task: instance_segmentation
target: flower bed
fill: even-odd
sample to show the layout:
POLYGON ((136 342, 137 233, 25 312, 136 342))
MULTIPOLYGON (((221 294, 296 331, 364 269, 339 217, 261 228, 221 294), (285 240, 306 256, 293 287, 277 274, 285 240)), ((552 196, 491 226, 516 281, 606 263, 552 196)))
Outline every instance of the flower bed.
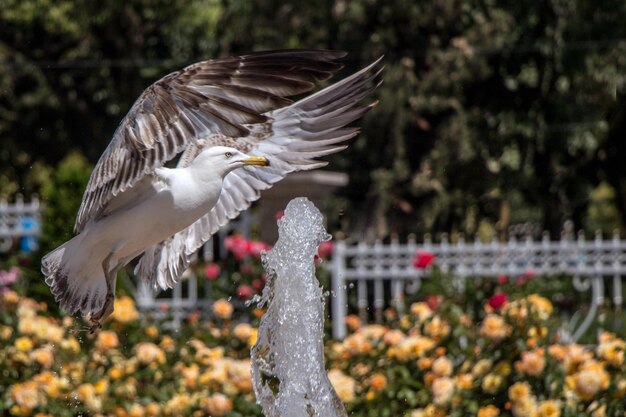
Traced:
MULTIPOLYGON (((626 367, 624 363, 625 341, 608 332, 600 333, 595 346, 560 345, 554 333, 553 306, 547 299, 535 294, 517 297, 499 293, 485 301, 481 311, 471 315, 450 300, 437 296, 412 304, 406 316, 396 317, 390 310, 387 325, 364 325, 355 315, 347 318, 351 333, 345 340, 325 343, 329 376, 352 416, 513 416, 517 417, 622 416, 626 410, 626 367)), ((169 332, 139 315, 131 298, 121 297, 116 302, 115 313, 100 332, 90 336, 81 320, 47 315, 47 306, 5 288, 0 295, 0 416, 52 416, 260 416, 261 412, 254 400, 249 373, 249 349, 256 341, 256 328, 232 320, 233 306, 224 299, 214 304, 215 322, 204 322, 193 313, 178 333, 169 332)))

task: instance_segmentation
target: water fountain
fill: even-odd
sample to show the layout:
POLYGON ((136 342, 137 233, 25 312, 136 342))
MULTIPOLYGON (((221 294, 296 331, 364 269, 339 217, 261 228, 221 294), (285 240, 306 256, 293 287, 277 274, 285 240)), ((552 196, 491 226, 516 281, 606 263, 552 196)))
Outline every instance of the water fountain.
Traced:
POLYGON ((329 381, 324 365, 323 335, 324 315, 324 296, 315 275, 314 255, 320 242, 330 238, 323 225, 323 216, 307 198, 296 198, 288 204, 284 215, 279 221, 279 238, 272 250, 263 255, 263 264, 269 278, 258 306, 267 305, 267 311, 261 320, 257 342, 251 350, 252 362, 252 379, 257 401, 262 407, 266 417, 348 417, 345 409, 329 381))

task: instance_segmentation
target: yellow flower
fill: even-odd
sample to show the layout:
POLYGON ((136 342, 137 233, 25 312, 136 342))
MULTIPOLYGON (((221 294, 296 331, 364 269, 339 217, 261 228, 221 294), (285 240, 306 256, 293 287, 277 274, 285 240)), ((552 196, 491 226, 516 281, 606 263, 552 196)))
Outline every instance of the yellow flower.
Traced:
POLYGON ((161 409, 158 403, 150 403, 145 406, 145 413, 147 417, 157 417, 160 413, 161 409))
POLYGON ((200 406, 212 416, 221 417, 233 408, 233 404, 231 400, 223 394, 218 393, 208 397, 203 398, 200 402, 200 406))
POLYGON ((167 352, 171 352, 175 350, 176 348, 176 344, 174 340, 169 336, 165 335, 167 336, 163 336, 159 345, 163 350, 167 352))
POLYGON ((166 360, 164 352, 156 345, 152 343, 148 342, 143 342, 135 345, 135 351, 137 359, 139 362, 145 365, 153 363, 165 363, 166 360))
POLYGON ((447 337, 450 332, 450 328, 449 324, 438 316, 435 316, 429 321, 425 324, 424 329, 425 334, 429 335, 434 339, 438 341, 447 337))
POLYGON ((98 334, 95 345, 96 345, 96 348, 102 351, 106 351, 118 347, 119 343, 119 339, 116 333, 111 331, 102 330, 98 334))
POLYGON ((498 391, 498 390, 502 384, 503 380, 503 376, 493 373, 488 373, 484 378, 481 385, 482 390, 487 393, 492 394, 498 391))
POLYGON ((183 414, 186 414, 187 410, 190 406, 191 401, 191 397, 185 393, 175 395, 164 405, 163 410, 164 414, 174 416, 179 416, 183 414))
POLYGON ((447 405, 450 401, 454 392, 454 383, 452 379, 448 377, 441 377, 435 379, 432 384, 431 388, 433 397, 433 403, 437 406, 442 407, 447 405))
POLYGON ((355 398, 355 392, 356 384, 355 380, 348 376, 344 374, 338 369, 331 369, 328 373, 328 377, 331 383, 340 399, 344 402, 352 402, 355 398))
POLYGON ((444 356, 441 356, 434 361, 432 365, 432 371, 438 376, 451 376, 453 369, 453 365, 451 360, 444 356))
POLYGON ((435 341, 427 337, 419 336, 411 336, 406 338, 396 346, 390 347, 386 354, 391 358, 394 358, 403 361, 415 359, 424 355, 428 351, 432 350, 436 345, 435 341))
POLYGON ((143 417, 146 415, 144 407, 143 408, 140 404, 134 403, 136 404, 132 404, 128 412, 129 417, 143 417))
POLYGON ((393 346, 399 344, 405 337, 404 333, 400 330, 396 329, 391 329, 387 331, 383 337, 383 341, 386 345, 393 346))
POLYGON ((30 338, 26 337, 21 337, 17 339, 16 339, 14 343, 15 346, 18 351, 25 352, 31 351, 33 347, 33 343, 30 338))
POLYGON ((8 326, 0 326, 0 339, 4 340, 5 341, 9 339, 13 334, 13 328, 12 328, 8 326))
POLYGON ((544 371, 546 363, 544 356, 536 351, 530 352, 522 352, 522 360, 516 363, 517 369, 521 372, 532 376, 536 376, 540 375, 544 371))
POLYGON ((493 314, 489 314, 484 320, 479 331, 480 335, 488 338, 494 340, 500 340, 508 336, 511 331, 511 327, 507 324, 501 316, 493 314))
POLYGON ((97 396, 96 391, 93 385, 89 384, 81 384, 77 390, 77 396, 80 401, 91 411, 97 412, 101 410, 102 406, 102 400, 97 396))
POLYGON ((254 328, 247 323, 238 323, 233 329, 233 335, 238 339, 242 341, 247 343, 254 334, 254 328))
POLYGON ((599 391, 607 389, 610 382, 609 375, 600 363, 593 361, 589 361, 582 366, 580 371, 572 375, 566 376, 566 384, 575 392, 577 396, 586 401, 591 400, 599 391))
POLYGON ((510 400, 514 402, 522 400, 522 399, 530 396, 531 391, 530 385, 526 382, 518 382, 509 387, 508 394, 510 400))
POLYGON ((514 402, 512 408, 512 413, 514 417, 536 417, 537 408, 536 399, 532 396, 525 396, 514 402))
POLYGON ((429 306, 424 302, 415 302, 410 307, 410 311, 412 315, 417 317, 419 323, 423 323, 431 317, 432 317, 433 313, 429 306))
POLYGON ((511 372, 511 367, 509 363, 504 361, 502 361, 497 364, 494 369, 494 372, 505 377, 509 375, 511 372))
POLYGON ((623 340, 617 339, 603 341, 597 346, 596 351, 599 357, 604 359, 610 364, 617 367, 621 366, 624 362, 624 352, 626 349, 626 344, 623 340))
POLYGON ((32 351, 30 354, 31 359, 38 363, 43 369, 48 369, 52 366, 53 358, 52 348, 50 346, 46 346, 32 351))
POLYGON ((499 408, 498 408, 493 405, 489 405, 479 408, 479 409, 476 417, 495 417, 499 416, 500 412, 499 408))
POLYGON ((560 417, 561 412, 559 404, 555 401, 551 400, 547 400, 540 403, 537 409, 536 417, 560 417))
POLYGON ((28 412, 37 407, 46 404, 46 399, 38 389, 37 384, 33 381, 25 381, 27 382, 15 384, 10 387, 10 393, 13 400, 18 407, 23 410, 28 412))
POLYGON ((492 366, 492 364, 491 360, 487 359, 481 359, 476 363, 472 369, 472 375, 475 377, 479 377, 483 376, 488 373, 492 366))
POLYGON ((19 295, 15 291, 11 290, 7 290, 0 294, 2 298, 1 302, 7 306, 15 306, 19 303, 20 299, 19 295))
POLYGON ((108 381, 104 378, 99 380, 94 384, 94 389, 95 393, 101 395, 106 393, 108 389, 109 385, 108 381))
POLYGON ((62 349, 73 353, 77 353, 80 352, 81 348, 79 342, 74 337, 70 336, 61 341, 60 345, 62 349))
POLYGON ((537 294, 532 294, 527 297, 527 300, 530 302, 533 313, 535 313, 540 320, 547 320, 550 316, 553 310, 553 307, 550 301, 546 298, 542 297, 537 294))
POLYGON ((111 316, 114 320, 120 323, 127 323, 135 321, 138 319, 139 315, 134 303, 133 299, 127 296, 123 296, 115 299, 114 306, 114 311, 111 316))
POLYGON ((225 299, 220 299, 215 301, 212 307, 213 314, 218 318, 226 320, 231 318, 233 313, 234 309, 233 305, 225 299))
POLYGON ((153 326, 148 326, 145 331, 147 336, 151 338, 155 338, 158 336, 159 332, 157 327, 152 325, 153 326))
POLYGON ((445 417, 446 413, 445 409, 437 407, 437 406, 433 404, 429 404, 424 410, 424 412, 423 416, 426 417, 445 417))
POLYGON ((460 374, 455 377, 455 381, 457 388, 463 390, 467 390, 473 388, 473 384, 474 386, 472 375, 468 373, 463 373, 465 374, 460 374))

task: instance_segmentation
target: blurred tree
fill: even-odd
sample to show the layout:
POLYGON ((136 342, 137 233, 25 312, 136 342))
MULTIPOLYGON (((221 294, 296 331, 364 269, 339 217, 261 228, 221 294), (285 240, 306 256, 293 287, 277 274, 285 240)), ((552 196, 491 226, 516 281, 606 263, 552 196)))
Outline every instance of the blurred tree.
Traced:
POLYGON ((77 2, 68 0, 0 0, 0 141, 0 193, 36 190, 46 166, 55 164, 72 149, 81 151, 94 163, 133 100, 151 81, 185 64, 210 57, 272 48, 323 47, 349 51, 344 75, 385 54, 385 82, 376 93, 381 104, 363 120, 363 132, 346 151, 334 157, 330 168, 349 172, 352 184, 341 192, 347 215, 331 221, 366 237, 385 237, 392 233, 443 231, 505 235, 508 224, 531 221, 557 235, 565 219, 572 219, 577 227, 585 226, 591 192, 602 182, 616 190, 615 201, 623 225, 626 219, 626 173, 620 168, 626 149, 624 142, 624 100, 626 65, 626 3, 618 0, 521 2, 505 0, 432 0, 428 1, 334 0, 301 1, 183 0, 77 2))

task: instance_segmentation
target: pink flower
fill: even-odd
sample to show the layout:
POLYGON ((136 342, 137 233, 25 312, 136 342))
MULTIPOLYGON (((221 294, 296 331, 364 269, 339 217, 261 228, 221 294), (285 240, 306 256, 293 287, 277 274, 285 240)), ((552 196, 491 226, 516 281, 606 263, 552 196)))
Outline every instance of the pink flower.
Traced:
POLYGON ((275 220, 277 221, 281 219, 284 215, 284 210, 279 210, 281 211, 276 212, 275 216, 275 220))
POLYGON ((249 250, 249 254, 253 255, 255 257, 259 258, 262 251, 266 251, 272 248, 267 244, 263 242, 259 241, 250 241, 248 250, 249 250))
POLYGON ((15 267, 12 267, 7 271, 0 270, 0 286, 8 286, 14 284, 17 280, 20 272, 19 268, 14 266, 15 267))
POLYGON ((532 269, 527 269, 524 274, 517 277, 516 278, 515 283, 518 287, 523 285, 530 280, 536 275, 536 271, 532 269))
POLYGON ((224 243, 227 250, 231 252, 234 256, 236 260, 243 260, 249 253, 250 249, 250 242, 245 239, 242 235, 236 235, 232 235, 225 238, 224 243))
POLYGON ((415 268, 420 269, 425 269, 433 264, 435 260, 435 256, 432 252, 425 250, 418 250, 416 255, 413 259, 412 264, 415 268))
POLYGON ((505 274, 500 274, 497 278, 497 280, 498 284, 503 285, 505 285, 508 281, 508 276, 505 274))
POLYGON ((246 299, 246 300, 251 298, 254 292, 252 288, 253 287, 251 287, 247 285, 241 285, 236 289, 236 293, 238 297, 242 299, 246 299))
POLYGON ((505 293, 499 292, 493 295, 489 298, 488 303, 490 307, 496 310, 500 308, 507 303, 508 299, 507 295, 505 293))
POLYGON ((221 272, 221 269, 219 265, 214 263, 209 263, 211 264, 207 264, 204 270, 204 274, 206 278, 210 280, 214 280, 218 278, 221 272))
POLYGON ((318 255, 323 258, 330 256, 333 252, 333 242, 331 241, 324 241, 319 244, 318 249, 318 255))

